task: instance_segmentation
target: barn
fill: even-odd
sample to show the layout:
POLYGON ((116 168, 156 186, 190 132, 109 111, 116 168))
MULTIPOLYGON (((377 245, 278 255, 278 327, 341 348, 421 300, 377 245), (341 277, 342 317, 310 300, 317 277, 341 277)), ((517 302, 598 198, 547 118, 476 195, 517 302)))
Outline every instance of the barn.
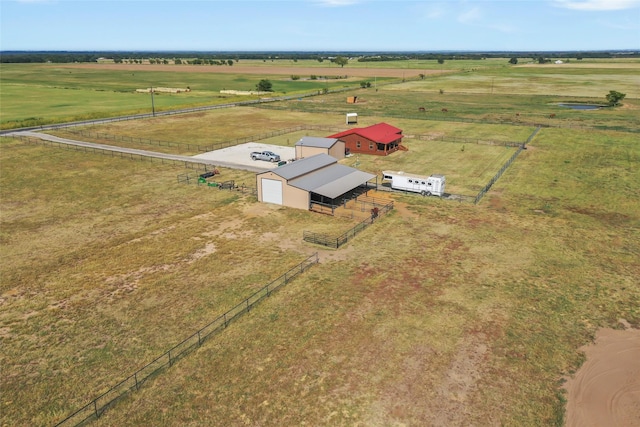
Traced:
POLYGON ((357 153, 379 155, 387 155, 400 149, 403 136, 402 130, 386 123, 379 123, 377 124, 363 128, 354 128, 326 137, 329 138, 335 138, 344 142, 347 153, 357 153))
POLYGON ((368 187, 368 182, 377 176, 354 168, 339 164, 337 158, 321 153, 295 161, 271 170, 256 175, 258 194, 258 200, 262 202, 276 204, 294 208, 310 210, 314 203, 333 206, 341 204, 341 199, 347 194, 357 189, 368 187))
POLYGON ((337 159, 341 159, 345 157, 345 143, 335 138, 307 137, 302 137, 295 145, 295 158, 298 159, 309 157, 318 154, 327 154, 337 159))

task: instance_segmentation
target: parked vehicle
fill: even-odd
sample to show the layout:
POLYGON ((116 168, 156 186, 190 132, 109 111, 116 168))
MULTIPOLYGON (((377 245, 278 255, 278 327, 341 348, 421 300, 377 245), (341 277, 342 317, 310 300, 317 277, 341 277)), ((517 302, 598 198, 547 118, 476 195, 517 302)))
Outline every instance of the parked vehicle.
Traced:
POLYGON ((428 176, 407 173, 400 171, 383 171, 383 181, 391 181, 391 188, 394 189, 419 193, 425 196, 429 196, 433 195, 438 196, 443 196, 445 191, 445 175, 435 174, 428 176))
POLYGON ((280 156, 270 151, 263 151, 261 152, 252 152, 251 155, 251 159, 255 161, 256 160, 261 160, 273 162, 280 162, 280 156))

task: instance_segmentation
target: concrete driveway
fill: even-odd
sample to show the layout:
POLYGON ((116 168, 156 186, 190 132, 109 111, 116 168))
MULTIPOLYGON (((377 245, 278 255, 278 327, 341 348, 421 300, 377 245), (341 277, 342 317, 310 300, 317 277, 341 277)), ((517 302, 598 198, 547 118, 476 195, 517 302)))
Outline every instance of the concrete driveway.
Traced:
POLYGON ((265 144, 253 142, 242 144, 192 156, 196 158, 208 160, 216 162, 219 166, 233 168, 248 170, 264 171, 276 168, 278 164, 260 160, 254 161, 250 158, 250 153, 256 151, 271 151, 279 155, 284 162, 295 158, 295 148, 282 146, 265 144))

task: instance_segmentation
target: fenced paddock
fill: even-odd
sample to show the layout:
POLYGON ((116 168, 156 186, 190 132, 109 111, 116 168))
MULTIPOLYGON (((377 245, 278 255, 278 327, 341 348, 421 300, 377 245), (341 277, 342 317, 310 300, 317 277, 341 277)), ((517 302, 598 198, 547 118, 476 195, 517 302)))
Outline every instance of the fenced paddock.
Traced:
POLYGON ((241 137, 219 142, 206 144, 202 143, 191 143, 172 141, 168 141, 122 135, 118 135, 95 131, 91 129, 73 128, 66 128, 63 132, 98 141, 107 141, 113 144, 118 144, 130 148, 133 146, 150 146, 162 149, 166 152, 175 153, 204 153, 247 143, 259 141, 293 133, 312 130, 317 131, 322 131, 334 133, 345 129, 334 126, 316 125, 301 125, 297 126, 241 137))
MULTIPOLYGON (((393 201, 382 199, 365 198, 360 200, 355 200, 351 202, 352 210, 360 210, 367 213, 366 218, 361 221, 353 227, 340 235, 336 236, 308 231, 303 231, 303 240, 307 242, 336 249, 345 244, 370 225, 371 225, 378 219, 389 212, 393 209, 393 201)), ((344 213, 340 216, 345 216, 344 213)))
POLYGON ((200 346, 209 338, 228 327, 230 323, 249 311, 261 301, 319 262, 318 252, 309 257, 280 276, 267 284, 250 296, 197 331, 120 382, 59 422, 55 426, 75 426, 85 424, 91 420, 98 418, 108 409, 129 393, 138 389, 148 380, 159 374, 164 369, 170 367, 179 360, 200 346))
POLYGON ((521 144, 518 149, 500 169, 496 174, 479 192, 474 200, 474 204, 478 204, 480 201, 493 185, 513 162, 524 149, 526 149, 526 144, 530 142, 536 135, 540 130, 540 126, 534 130, 534 131, 528 138, 525 143, 521 144))

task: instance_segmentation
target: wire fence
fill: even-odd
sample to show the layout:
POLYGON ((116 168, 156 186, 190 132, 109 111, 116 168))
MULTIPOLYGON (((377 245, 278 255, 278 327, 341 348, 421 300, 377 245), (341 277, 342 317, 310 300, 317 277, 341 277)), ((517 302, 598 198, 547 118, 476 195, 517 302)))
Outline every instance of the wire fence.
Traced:
POLYGON ((157 157, 146 154, 118 151, 111 149, 92 146, 69 144, 61 142, 42 139, 24 135, 14 134, 9 137, 15 138, 27 144, 51 146, 69 150, 100 154, 111 157, 126 159, 137 161, 147 161, 164 164, 175 165, 181 165, 189 169, 208 171, 215 169, 215 166, 205 163, 201 163, 195 158, 188 160, 181 160, 162 157, 157 157))
POLYGON ((178 148, 186 152, 207 152, 251 142, 262 140, 291 133, 309 130, 322 130, 332 132, 337 132, 344 129, 333 126, 323 125, 300 125, 298 126, 276 130, 259 134, 242 137, 216 143, 206 144, 196 144, 180 142, 158 140, 152 139, 102 133, 86 129, 69 128, 64 131, 66 132, 84 137, 104 141, 113 141, 132 144, 136 144, 161 147, 178 148))
POLYGON ((91 401, 59 422, 55 426, 75 426, 83 424, 91 420, 99 418, 104 412, 129 393, 137 390, 148 380, 157 375, 164 369, 169 367, 198 347, 215 334, 227 328, 229 324, 251 310, 254 306, 286 284, 319 262, 318 253, 315 253, 232 308, 144 366, 91 401))
POLYGON ((474 204, 478 204, 480 201, 493 185, 513 162, 524 149, 526 149, 526 144, 530 142, 536 135, 540 130, 540 126, 534 130, 534 131, 528 138, 524 143, 522 143, 518 149, 507 161, 496 174, 480 191, 477 195, 474 200, 474 204))
MULTIPOLYGON (((384 202, 366 201, 358 201, 358 208, 364 209, 364 205, 370 208, 370 215, 352 228, 337 236, 333 236, 326 234, 307 231, 303 231, 303 240, 307 242, 316 244, 336 249, 345 244, 366 228, 374 223, 377 219, 391 211, 393 208, 393 201, 384 200, 384 202)), ((324 209, 330 205, 321 204, 314 201, 314 204, 321 205, 324 209)), ((332 210, 335 212, 335 205, 332 210)))
POLYGON ((514 147, 518 147, 522 145, 522 142, 510 141, 484 140, 472 138, 449 136, 445 135, 437 136, 425 134, 417 134, 419 135, 404 136, 409 139, 428 140, 438 141, 445 142, 462 143, 469 144, 488 145, 495 146, 514 147))

